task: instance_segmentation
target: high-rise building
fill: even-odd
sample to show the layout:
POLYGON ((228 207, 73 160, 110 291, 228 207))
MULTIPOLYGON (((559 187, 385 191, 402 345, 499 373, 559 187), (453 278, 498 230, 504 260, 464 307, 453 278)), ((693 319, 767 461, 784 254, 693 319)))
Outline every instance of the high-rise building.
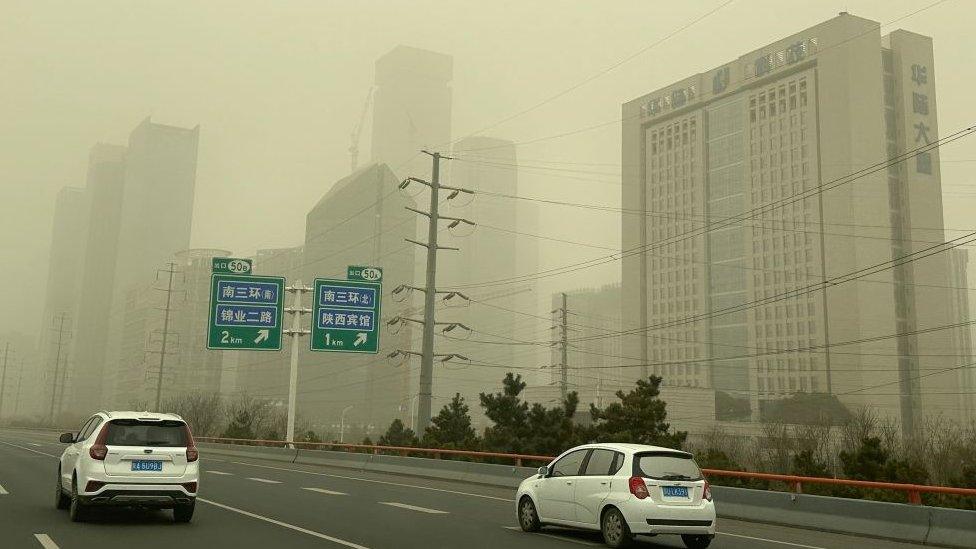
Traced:
POLYGON ((400 45, 377 60, 375 66, 375 89, 373 99, 373 114, 371 148, 372 161, 386 164, 399 177, 429 173, 430 159, 419 152, 424 148, 447 147, 451 139, 451 127, 453 59, 448 55, 400 45))
POLYGON ((81 409, 90 403, 89 397, 97 393, 103 383, 97 375, 106 359, 105 349, 113 297, 120 217, 123 197, 125 147, 99 143, 90 152, 86 187, 90 204, 88 229, 84 235, 86 242, 83 263, 79 273, 78 310, 71 341, 73 363, 71 372, 74 382, 65 404, 68 409, 81 409))
POLYGON ((951 289, 952 297, 949 302, 951 316, 960 326, 950 332, 951 338, 951 349, 957 350, 956 368, 958 369, 957 382, 961 424, 976 422, 976 364, 974 364, 973 343, 973 327, 970 323, 973 318, 971 301, 969 297, 968 265, 969 261, 969 250, 953 249, 949 251, 949 285, 951 289))
MULTIPOLYGON (((242 352, 238 353, 238 363, 236 388, 245 393, 274 401, 283 405, 287 404, 290 362, 290 354, 287 346, 289 342, 287 338, 282 344, 285 351, 280 353, 242 352)), ((253 260, 253 274, 260 275, 285 277, 287 285, 293 285, 301 278, 304 258, 304 246, 267 249, 258 250, 253 260)), ((302 280, 303 284, 310 286, 311 280, 302 280)), ((286 300, 286 306, 291 307, 291 302, 286 300)), ((290 329, 290 324, 285 323, 285 327, 290 329)))
POLYGON ((297 404, 299 415, 318 422, 337 422, 343 409, 352 406, 345 415, 346 426, 352 425, 357 434, 384 429, 394 417, 408 418, 411 394, 417 391, 416 364, 398 364, 387 359, 387 355, 397 349, 409 349, 417 343, 411 341, 413 332, 409 325, 396 332, 387 330, 386 321, 397 316, 408 316, 415 311, 411 298, 399 303, 390 292, 400 284, 414 285, 417 246, 404 240, 417 238, 417 216, 405 208, 417 206, 407 194, 397 191, 399 180, 386 164, 371 164, 338 181, 307 214, 303 261, 301 270, 303 283, 310 285, 314 278, 346 278, 348 265, 378 266, 383 269, 382 320, 379 353, 375 355, 320 352, 310 352, 307 340, 302 343, 297 404))
MULTIPOLYGON (((501 367, 534 368, 540 365, 540 347, 523 343, 540 338, 537 318, 533 318, 540 300, 534 280, 503 286, 477 286, 481 282, 511 278, 534 272, 538 249, 537 240, 529 235, 535 230, 531 207, 511 198, 519 194, 518 170, 515 146, 511 141, 487 137, 468 137, 455 144, 456 158, 447 164, 450 185, 481 192, 472 198, 462 194, 440 206, 443 215, 465 218, 475 223, 474 228, 465 224, 440 232, 439 245, 459 248, 438 253, 437 286, 442 289, 458 288, 471 299, 470 303, 454 298, 437 311, 437 321, 460 323, 472 329, 470 333, 460 329, 438 334, 435 341, 437 353, 458 353, 483 366, 468 366, 460 375, 447 368, 434 368, 434 392, 439 395, 461 394, 469 405, 476 425, 484 423, 478 393, 500 390, 505 373, 501 367)), ((435 401, 434 415, 439 407, 435 401)))
POLYGON ((922 416, 939 413, 958 418, 953 375, 922 375, 954 362, 947 354, 949 315, 945 253, 911 261, 895 260, 944 240, 938 149, 902 157, 938 139, 932 39, 900 29, 882 37, 877 22, 845 14, 624 104, 622 203, 642 214, 623 216, 623 269, 624 323, 641 327, 625 340, 625 355, 640 357, 646 372, 663 375, 665 384, 700 388, 702 398, 738 404, 717 407, 718 419, 760 419, 766 402, 799 392, 832 394, 849 406, 870 406, 912 430, 922 416), (841 275, 860 272, 866 276, 838 284, 841 275))
MULTIPOLYGON (((143 307, 155 302, 145 293, 152 288, 159 269, 165 269, 176 254, 188 248, 193 208, 199 128, 188 129, 154 123, 147 117, 130 135, 125 161, 122 208, 120 212, 117 253, 115 263, 114 287, 106 345, 106 358, 103 364, 91 364, 93 379, 100 379, 102 372, 128 372, 141 370, 145 356, 140 354, 139 347, 145 348, 148 342, 131 340, 143 325, 155 321, 143 307)), ((99 385, 83 396, 90 402, 100 402, 107 394, 99 385)))
POLYGON ((65 392, 70 383, 69 366, 73 361, 70 352, 70 335, 77 319, 78 296, 84 259, 89 213, 89 194, 84 188, 64 187, 57 195, 49 256, 49 266, 42 321, 39 332, 39 338, 42 360, 44 385, 54 391, 58 401, 63 404, 65 392), (58 342, 60 331, 62 334, 60 348, 58 342))

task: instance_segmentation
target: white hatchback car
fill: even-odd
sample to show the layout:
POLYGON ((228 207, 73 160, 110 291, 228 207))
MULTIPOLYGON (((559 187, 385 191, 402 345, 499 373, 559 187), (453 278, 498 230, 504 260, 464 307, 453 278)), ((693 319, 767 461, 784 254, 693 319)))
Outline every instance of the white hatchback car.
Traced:
POLYGON ((113 412, 99 411, 88 420, 77 434, 63 433, 59 441, 68 445, 60 458, 56 489, 56 504, 58 509, 69 509, 72 521, 84 521, 89 508, 95 506, 122 506, 173 509, 176 522, 188 522, 192 519, 199 482, 199 455, 187 423, 179 415, 147 412, 113 412))
POLYGON ((689 549, 703 549, 711 543, 716 531, 716 514, 709 485, 690 453, 646 444, 585 444, 564 452, 549 465, 540 468, 538 474, 523 481, 516 494, 516 511, 521 528, 526 531, 537 531, 544 525, 555 525, 602 531, 605 543, 612 547, 626 547, 636 535, 678 534, 689 549))

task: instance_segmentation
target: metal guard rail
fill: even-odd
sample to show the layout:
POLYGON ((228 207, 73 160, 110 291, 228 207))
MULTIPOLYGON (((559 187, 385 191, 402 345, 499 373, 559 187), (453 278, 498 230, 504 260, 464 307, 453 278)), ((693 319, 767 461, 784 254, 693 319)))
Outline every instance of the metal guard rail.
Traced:
MULTIPOLYGON (((798 494, 802 493, 803 484, 837 485, 855 488, 888 490, 906 492, 909 504, 921 505, 921 494, 926 493, 972 497, 976 497, 976 489, 938 486, 855 480, 823 477, 810 477, 791 475, 709 469, 702 469, 704 475, 712 477, 726 477, 781 482, 790 486, 791 490, 798 494)), ((393 452, 405 456, 416 454, 431 456, 436 459, 440 459, 444 456, 454 456, 476 458, 497 458, 513 460, 515 465, 521 467, 525 461, 549 463, 555 456, 548 456, 448 449, 372 445, 326 442, 317 443, 309 442, 295 442, 290 446, 300 449, 339 449, 345 451, 364 452, 378 454, 382 452, 393 452)), ((196 441, 256 446, 289 447, 288 443, 278 440, 258 440, 212 437, 195 437, 196 441)))

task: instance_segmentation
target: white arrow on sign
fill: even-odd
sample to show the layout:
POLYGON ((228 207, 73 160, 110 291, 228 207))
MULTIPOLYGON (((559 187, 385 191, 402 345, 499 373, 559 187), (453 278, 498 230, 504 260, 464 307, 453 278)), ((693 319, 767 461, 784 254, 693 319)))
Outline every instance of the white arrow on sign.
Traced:
POLYGON ((362 344, 365 344, 367 340, 367 333, 363 333, 362 332, 358 333, 353 345, 355 347, 357 347, 362 344))
POLYGON ((263 329, 258 331, 258 336, 254 339, 254 343, 259 343, 268 339, 270 335, 270 331, 267 329, 263 329))

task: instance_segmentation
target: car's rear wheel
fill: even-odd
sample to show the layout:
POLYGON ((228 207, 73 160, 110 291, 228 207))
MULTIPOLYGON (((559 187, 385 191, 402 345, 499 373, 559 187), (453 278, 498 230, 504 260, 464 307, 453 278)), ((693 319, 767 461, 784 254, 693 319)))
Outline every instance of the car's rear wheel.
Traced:
POLYGON ((601 530, 605 543, 612 548, 621 548, 630 546, 633 538, 628 525, 621 512, 617 508, 611 507, 604 512, 601 522, 601 530))
POLYGON ((88 508, 82 501, 78 493, 77 484, 77 479, 73 478, 72 483, 69 511, 70 518, 72 522, 84 522, 87 518, 88 512, 88 508))
POLYGON ((56 508, 59 510, 64 510, 69 508, 71 501, 69 497, 64 492, 62 484, 61 472, 59 467, 58 472, 56 486, 56 508))
POLYGON ((537 511, 531 498, 525 495, 520 501, 518 509, 518 517, 519 523, 522 529, 527 532, 536 532, 540 530, 541 525, 537 511))
POLYGON ((709 546, 714 536, 710 535, 694 535, 686 534, 681 536, 683 542, 688 549, 704 549, 709 546))
POLYGON ((174 521, 180 523, 187 523, 191 521, 194 513, 195 505, 195 501, 188 504, 183 504, 175 506, 173 510, 174 516, 174 521))

